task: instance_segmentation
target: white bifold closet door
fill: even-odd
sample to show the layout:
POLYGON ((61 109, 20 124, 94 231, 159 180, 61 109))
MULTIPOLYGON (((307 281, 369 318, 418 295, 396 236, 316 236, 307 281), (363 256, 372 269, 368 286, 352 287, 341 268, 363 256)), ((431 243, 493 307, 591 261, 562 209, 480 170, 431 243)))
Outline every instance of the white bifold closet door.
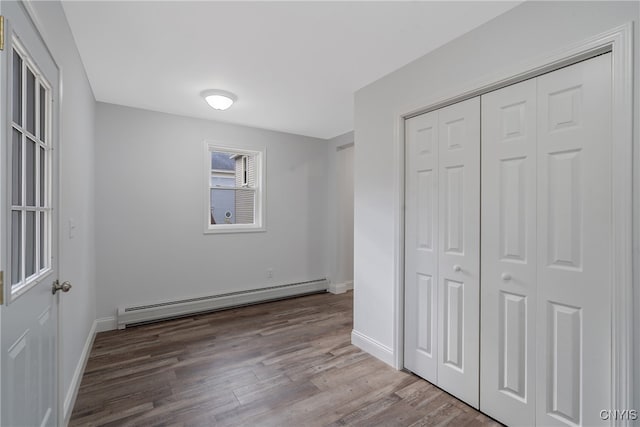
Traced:
POLYGON ((475 98, 406 120, 406 184, 405 251, 405 367, 471 405, 477 408, 479 403, 479 295, 480 121, 479 98, 475 98))
POLYGON ((598 414, 610 404, 611 374, 611 69, 611 55, 606 54, 482 96, 482 193, 481 410, 509 425, 605 425, 598 414))
POLYGON ((536 354, 535 321, 536 317, 537 235, 537 201, 536 82, 532 79, 482 96, 482 252, 481 299, 482 303, 481 354, 481 409, 510 426, 533 425, 535 420, 536 354))

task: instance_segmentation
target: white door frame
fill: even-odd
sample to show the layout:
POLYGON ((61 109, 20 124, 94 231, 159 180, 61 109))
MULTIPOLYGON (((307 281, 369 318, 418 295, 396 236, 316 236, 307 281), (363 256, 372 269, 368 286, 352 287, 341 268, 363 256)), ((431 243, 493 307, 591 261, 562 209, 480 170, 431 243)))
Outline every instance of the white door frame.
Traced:
MULTIPOLYGON (((629 22, 598 35, 550 53, 525 64, 516 65, 497 74, 427 98, 395 111, 394 143, 396 172, 395 229, 394 292, 394 367, 401 370, 404 366, 403 344, 404 340, 404 216, 405 183, 404 146, 405 142, 404 127, 405 119, 507 86, 607 52, 612 52, 612 217, 612 304, 612 361, 611 408, 602 409, 629 409, 633 408, 633 286, 633 118, 632 92, 633 74, 633 23, 629 22)), ((618 425, 627 425, 629 421, 618 421, 618 425)))

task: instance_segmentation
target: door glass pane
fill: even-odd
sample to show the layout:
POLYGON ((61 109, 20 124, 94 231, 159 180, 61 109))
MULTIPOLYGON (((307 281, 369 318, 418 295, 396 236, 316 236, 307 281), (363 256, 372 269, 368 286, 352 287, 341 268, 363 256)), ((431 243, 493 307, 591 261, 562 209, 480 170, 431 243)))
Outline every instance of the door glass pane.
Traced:
POLYGON ((20 282, 21 278, 21 253, 22 229, 21 212, 17 211, 12 211, 11 214, 11 283, 12 285, 20 282))
POLYGON ((25 257, 25 261, 26 266, 25 277, 29 277, 35 273, 35 248, 36 224, 36 212, 32 211, 26 211, 26 233, 25 242, 26 246, 25 257))
POLYGON ((27 67, 26 102, 26 127, 28 131, 35 135, 36 119, 36 98, 35 87, 36 83, 34 74, 27 67))
POLYGON ((39 212, 40 231, 39 250, 40 253, 39 258, 40 259, 39 270, 43 270, 46 266, 45 257, 45 218, 46 212, 39 212))
POLYGON ((40 86, 40 121, 39 126, 40 128, 39 133, 39 137, 41 141, 46 142, 46 127, 45 129, 46 123, 46 91, 44 87, 40 86))
POLYGON ((19 125, 22 125, 22 59, 14 49, 13 53, 12 88, 13 86, 12 95, 12 117, 14 122, 19 125))
POLYGON ((36 143, 28 137, 26 140, 26 168, 25 172, 26 186, 26 206, 35 206, 36 195, 36 191, 35 187, 36 183, 35 176, 35 164, 36 160, 35 157, 36 143))
POLYGON ((13 129, 12 146, 12 161, 11 168, 12 174, 11 178, 12 196, 12 205, 17 206, 22 204, 22 152, 21 133, 15 129, 13 129))
POLYGON ((43 147, 39 147, 40 153, 39 159, 40 167, 40 206, 45 208, 45 202, 46 198, 45 197, 46 193, 45 182, 45 151, 43 147))
POLYGON ((51 110, 50 92, 36 68, 32 67, 16 47, 11 58, 9 89, 12 95, 9 115, 13 120, 9 142, 10 160, 8 173, 10 179, 7 198, 11 198, 11 206, 9 211, 8 254, 9 280, 14 289, 21 288, 27 281, 36 279, 40 272, 50 267, 51 251, 51 213, 49 203, 50 180, 48 175, 50 148, 49 133, 51 124, 48 118, 51 110))

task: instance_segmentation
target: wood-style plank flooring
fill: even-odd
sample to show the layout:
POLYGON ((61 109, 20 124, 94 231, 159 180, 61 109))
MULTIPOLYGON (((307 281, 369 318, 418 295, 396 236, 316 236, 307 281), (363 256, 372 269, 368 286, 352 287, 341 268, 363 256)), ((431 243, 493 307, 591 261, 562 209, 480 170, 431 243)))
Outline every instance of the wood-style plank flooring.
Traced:
POLYGON ((320 294, 240 308, 98 334, 93 346, 71 419, 70 426, 335 426, 350 425, 373 426, 495 426, 499 424, 411 373, 397 371, 350 344, 352 325, 352 292, 340 295, 320 294))

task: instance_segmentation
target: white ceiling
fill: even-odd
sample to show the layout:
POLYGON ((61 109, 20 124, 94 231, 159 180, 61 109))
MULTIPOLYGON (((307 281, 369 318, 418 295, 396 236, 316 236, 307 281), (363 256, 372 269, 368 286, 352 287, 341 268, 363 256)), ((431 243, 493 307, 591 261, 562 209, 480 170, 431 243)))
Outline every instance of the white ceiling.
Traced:
POLYGON ((98 101, 324 138, 333 137, 353 129, 353 95, 355 91, 508 10, 521 2, 339 2, 95 1, 63 1, 63 6, 87 71, 91 86, 98 101), (238 102, 225 112, 212 110, 199 95, 205 89, 224 89, 238 95, 238 102))

